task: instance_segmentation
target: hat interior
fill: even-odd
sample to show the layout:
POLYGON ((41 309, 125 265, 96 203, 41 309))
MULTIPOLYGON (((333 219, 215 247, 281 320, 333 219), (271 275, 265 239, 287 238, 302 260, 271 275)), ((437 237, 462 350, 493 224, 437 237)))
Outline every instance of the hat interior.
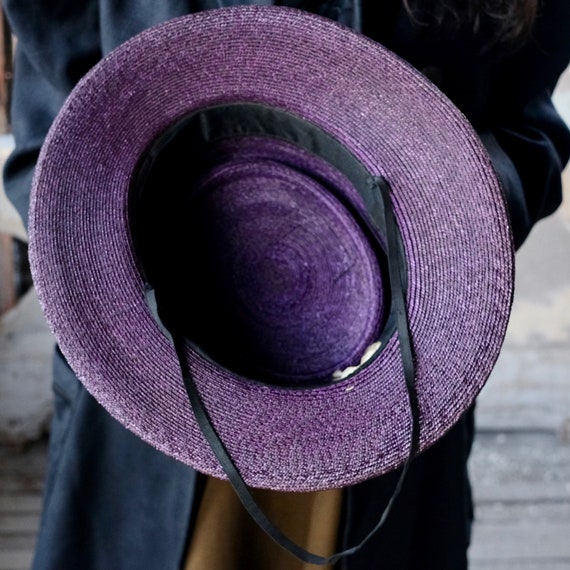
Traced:
POLYGON ((285 111, 259 104, 237 103, 203 109, 179 120, 151 144, 139 162, 130 194, 129 219, 134 247, 142 278, 155 291, 160 321, 170 330, 182 335, 203 356, 226 370, 254 381, 286 387, 310 387, 330 383, 371 355, 370 347, 382 347, 394 332, 387 268, 383 207, 372 176, 344 146, 314 125, 285 111))

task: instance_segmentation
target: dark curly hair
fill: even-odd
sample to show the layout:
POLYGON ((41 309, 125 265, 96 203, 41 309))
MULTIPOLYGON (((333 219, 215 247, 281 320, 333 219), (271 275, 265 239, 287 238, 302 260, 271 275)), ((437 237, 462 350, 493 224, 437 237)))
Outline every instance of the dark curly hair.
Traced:
POLYGON ((539 0, 402 0, 412 19, 418 24, 453 31, 464 30, 469 27, 475 34, 484 35, 489 46, 500 44, 508 44, 515 45, 527 39, 530 34, 539 9, 539 0))

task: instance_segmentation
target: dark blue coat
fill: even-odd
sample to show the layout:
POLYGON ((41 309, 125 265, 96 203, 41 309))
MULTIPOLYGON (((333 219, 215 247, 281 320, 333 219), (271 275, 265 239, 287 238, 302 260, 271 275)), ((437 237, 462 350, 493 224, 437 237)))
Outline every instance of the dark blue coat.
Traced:
MULTIPOLYGON (((555 210, 561 199, 560 173, 570 154, 570 134, 551 105, 550 94, 570 58, 570 3, 566 0, 546 0, 532 40, 521 49, 507 55, 492 51, 482 53, 480 41, 466 33, 454 35, 413 26, 398 0, 362 0, 358 9, 343 0, 323 2, 296 0, 283 1, 149 0, 7 0, 3 3, 18 39, 12 113, 16 148, 4 172, 7 193, 26 220, 31 179, 38 153, 49 126, 71 89, 92 65, 120 43, 149 26, 189 12, 235 4, 287 4, 322 13, 356 28, 392 49, 432 78, 470 118, 489 150, 507 195, 516 244, 520 245, 536 221, 555 210)), ((51 437, 49 470, 34 569, 39 570, 110 570, 114 569, 171 570, 179 569, 191 531, 202 476, 151 448, 120 426, 86 393, 59 353, 54 360, 55 413, 51 437)), ((386 527, 358 554, 343 562, 345 569, 465 569, 472 511, 466 464, 473 436, 472 410, 440 442, 416 460, 386 527)), ((396 473, 346 489, 341 547, 354 544, 371 528, 392 491, 396 473)))

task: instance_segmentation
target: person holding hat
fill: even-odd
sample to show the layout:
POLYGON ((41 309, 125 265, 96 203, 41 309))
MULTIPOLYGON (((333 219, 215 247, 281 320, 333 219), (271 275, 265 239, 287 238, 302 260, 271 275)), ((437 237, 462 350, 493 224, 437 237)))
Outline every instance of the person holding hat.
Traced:
POLYGON ((443 2, 437 0, 236 2, 169 0, 151 5, 130 0, 43 3, 15 0, 3 4, 17 41, 12 116, 16 146, 4 171, 5 190, 30 228, 30 257, 39 298, 59 344, 54 363, 55 407, 42 518, 34 569, 309 568, 314 563, 346 569, 465 569, 473 513, 466 465, 474 435, 473 404, 498 355, 512 299, 513 248, 522 245, 535 222, 553 212, 561 201, 561 171, 570 156, 570 133, 554 109, 550 94, 570 59, 570 7, 562 0, 443 2), (241 508, 228 478, 251 514, 285 549, 273 544, 241 508), (291 545, 258 510, 258 505, 294 541, 291 545))

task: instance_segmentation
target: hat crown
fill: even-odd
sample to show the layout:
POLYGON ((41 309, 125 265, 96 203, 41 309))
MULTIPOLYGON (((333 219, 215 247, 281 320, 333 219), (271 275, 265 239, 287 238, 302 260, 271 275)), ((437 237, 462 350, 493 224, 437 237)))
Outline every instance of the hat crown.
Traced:
MULTIPOLYGON (((330 163, 298 145, 264 132, 264 108, 235 105, 216 109, 215 114, 226 113, 221 137, 207 110, 181 120, 149 148, 150 163, 145 161, 134 192, 139 204, 130 209, 137 235, 150 235, 146 227, 159 225, 151 240, 135 240, 144 274, 158 291, 163 313, 186 337, 217 364, 233 372, 265 383, 298 386, 330 381, 334 371, 358 364, 367 347, 377 339, 382 323, 385 302, 381 271, 376 252, 354 211, 363 208, 359 194, 348 178, 330 163)), ((273 110, 281 121, 290 120, 289 128, 317 131, 308 125, 273 110)))

